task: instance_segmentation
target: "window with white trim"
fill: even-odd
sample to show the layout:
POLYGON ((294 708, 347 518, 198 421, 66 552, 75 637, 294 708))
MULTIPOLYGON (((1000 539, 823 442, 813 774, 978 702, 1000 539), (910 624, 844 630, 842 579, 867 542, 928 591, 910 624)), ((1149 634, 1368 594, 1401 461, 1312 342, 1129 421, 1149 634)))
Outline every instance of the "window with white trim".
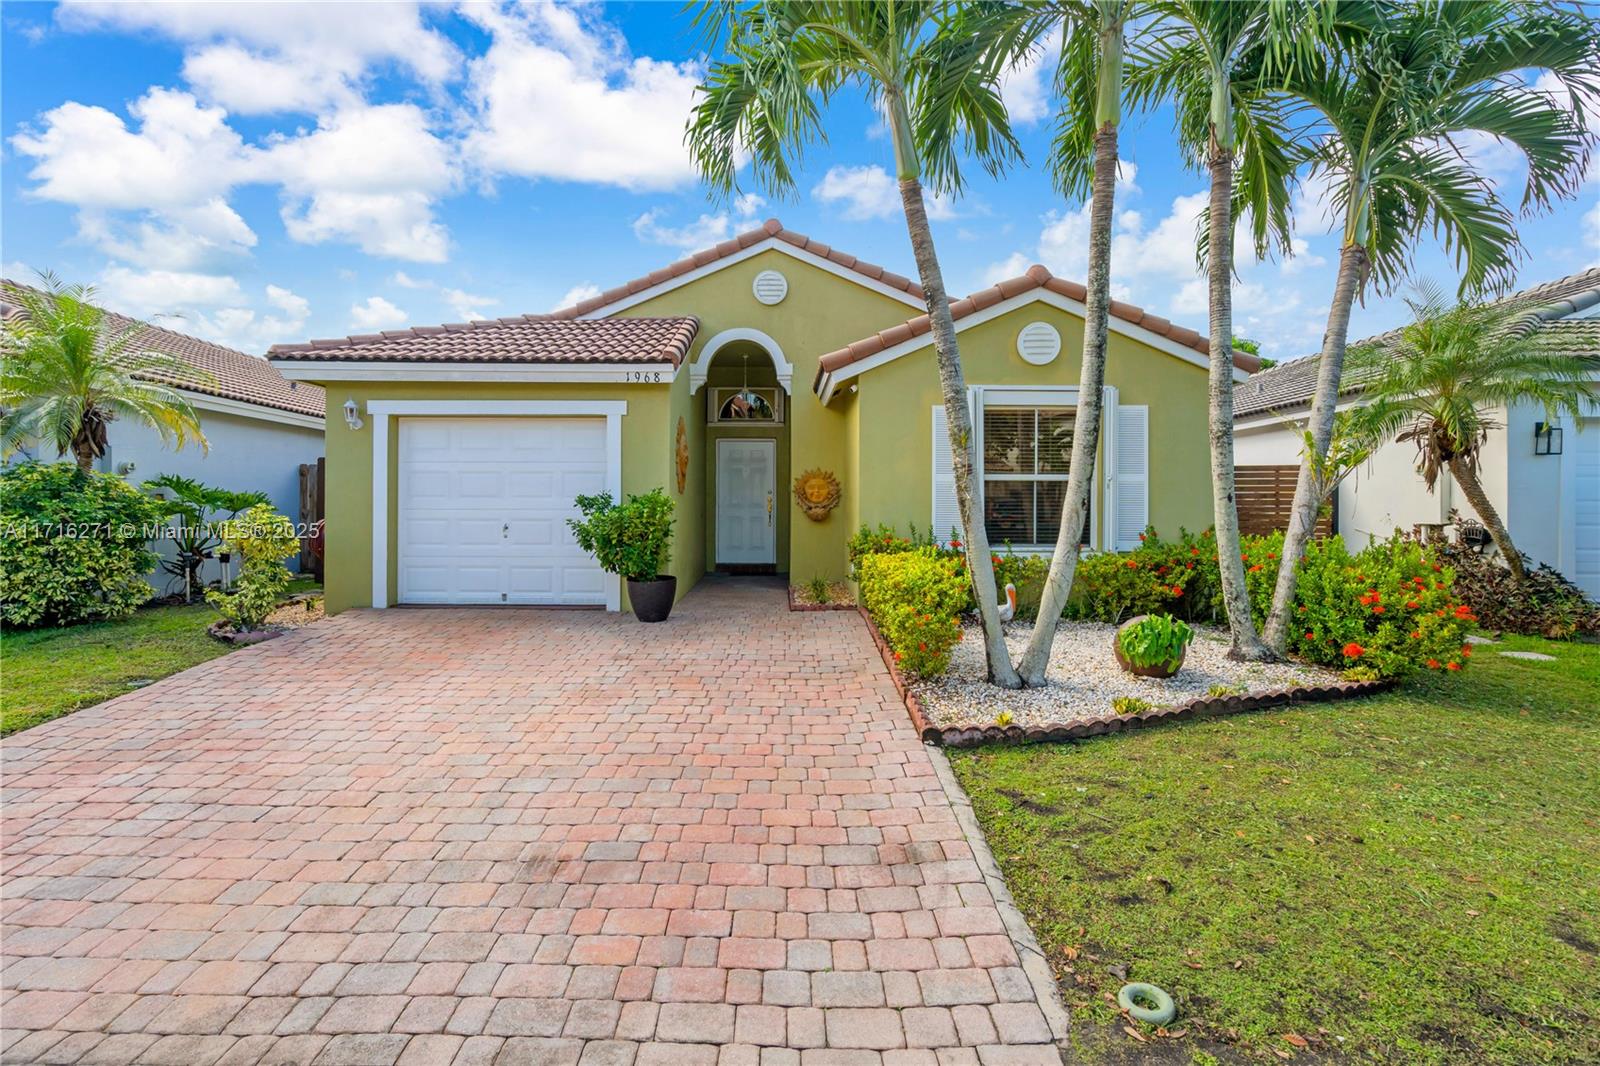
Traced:
MULTIPOLYGON (((1008 543, 1018 549, 1053 547, 1057 538, 1070 469, 1076 411, 1074 407, 1039 407, 985 406, 982 411, 982 469, 985 524, 990 542, 997 546, 1008 543)), ((1086 515, 1082 542, 1088 544, 1093 521, 1086 515)))

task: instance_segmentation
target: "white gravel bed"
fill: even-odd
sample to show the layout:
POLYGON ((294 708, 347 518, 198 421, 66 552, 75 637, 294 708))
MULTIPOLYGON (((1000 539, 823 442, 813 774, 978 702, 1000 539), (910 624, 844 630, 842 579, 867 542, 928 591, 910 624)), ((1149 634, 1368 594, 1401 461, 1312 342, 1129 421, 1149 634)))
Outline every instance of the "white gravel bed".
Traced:
MULTIPOLYGON (((1064 622, 1057 629, 1045 688, 1003 689, 987 683, 982 630, 975 626, 965 627, 945 676, 913 683, 913 690, 932 725, 991 725, 1002 711, 1009 711, 1018 726, 1065 722, 1112 713, 1111 701, 1118 696, 1136 696, 1158 707, 1205 695, 1215 685, 1239 686, 1252 691, 1325 683, 1340 679, 1334 671, 1298 663, 1266 664, 1236 662, 1227 658, 1227 631, 1198 625, 1182 668, 1174 678, 1163 680, 1136 677, 1123 671, 1114 658, 1111 643, 1116 626, 1098 623, 1064 622)), ((1029 623, 1012 623, 1005 627, 1013 661, 1019 661, 1033 630, 1029 623)))

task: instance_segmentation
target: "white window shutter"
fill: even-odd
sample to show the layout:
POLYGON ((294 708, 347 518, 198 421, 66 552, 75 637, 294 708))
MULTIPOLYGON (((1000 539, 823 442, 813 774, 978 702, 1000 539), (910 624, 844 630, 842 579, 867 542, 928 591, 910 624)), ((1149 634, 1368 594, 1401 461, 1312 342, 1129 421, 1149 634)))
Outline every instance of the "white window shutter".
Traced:
POLYGON ((932 497, 931 530, 934 537, 942 542, 951 536, 951 530, 964 530, 961 521, 953 471, 953 464, 946 417, 943 405, 934 405, 932 409, 932 497))
POLYGON ((1149 524, 1148 489, 1148 405, 1117 405, 1113 431, 1113 452, 1114 478, 1110 500, 1113 550, 1124 551, 1138 548, 1140 536, 1149 524))

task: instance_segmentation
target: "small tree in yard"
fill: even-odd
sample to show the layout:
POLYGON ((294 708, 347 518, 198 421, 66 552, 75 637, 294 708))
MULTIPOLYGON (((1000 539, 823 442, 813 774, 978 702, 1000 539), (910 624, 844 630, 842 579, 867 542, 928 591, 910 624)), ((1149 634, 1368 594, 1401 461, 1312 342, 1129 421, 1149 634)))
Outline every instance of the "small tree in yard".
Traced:
POLYGON ((1374 447, 1391 440, 1415 444, 1418 472, 1432 493, 1441 472, 1448 469, 1499 550, 1519 589, 1525 580, 1524 561, 1478 478, 1481 447, 1497 424, 1493 416, 1498 409, 1520 403, 1540 404, 1551 422, 1563 413, 1576 422, 1591 391, 1589 377, 1600 365, 1600 356, 1563 350, 1524 307, 1449 305, 1435 288, 1420 286, 1418 298, 1407 301, 1415 317, 1394 343, 1351 350, 1346 374, 1364 384, 1363 406, 1350 411, 1350 435, 1374 447))
POLYGON ((107 449, 110 422, 121 417, 148 425, 164 440, 181 448, 190 439, 207 446, 197 414, 180 392, 158 381, 209 382, 211 377, 173 356, 139 347, 147 326, 136 321, 117 328, 93 301, 93 289, 62 283, 51 274, 42 274, 45 291, 8 286, 4 297, 22 310, 6 318, 0 355, 0 425, 6 454, 40 440, 56 447, 59 456, 71 453, 81 470, 88 472, 107 449))
POLYGON ((260 626, 288 590, 293 576, 282 563, 300 552, 300 543, 291 521, 268 505, 260 504, 247 509, 242 515, 221 524, 220 531, 223 545, 242 560, 240 574, 232 592, 209 591, 205 598, 240 632, 248 632, 260 626))

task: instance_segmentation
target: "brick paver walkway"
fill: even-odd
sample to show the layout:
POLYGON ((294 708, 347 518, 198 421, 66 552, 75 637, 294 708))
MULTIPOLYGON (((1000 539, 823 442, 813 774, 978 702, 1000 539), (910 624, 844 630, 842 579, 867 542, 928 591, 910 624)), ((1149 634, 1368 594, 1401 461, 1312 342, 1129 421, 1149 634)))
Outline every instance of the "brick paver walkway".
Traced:
POLYGON ((63 1063, 389 1063, 781 1066, 1060 1063, 1044 1019, 953 814, 862 625, 853 614, 786 614, 778 588, 713 582, 697 590, 664 626, 594 613, 464 609, 352 612, 15 737, 4 744, 3 1061, 63 1063))

